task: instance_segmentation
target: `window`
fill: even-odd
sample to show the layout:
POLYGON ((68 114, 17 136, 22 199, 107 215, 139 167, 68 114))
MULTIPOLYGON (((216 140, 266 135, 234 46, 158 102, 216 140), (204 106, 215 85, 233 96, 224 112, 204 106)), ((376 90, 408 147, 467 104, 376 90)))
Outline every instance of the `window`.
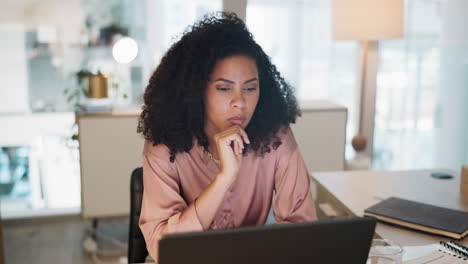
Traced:
MULTIPOLYGON (((468 44, 468 35, 462 26, 468 23, 466 14, 468 3, 464 1, 418 0, 406 0, 405 5, 405 38, 401 40, 387 40, 379 42, 379 65, 377 79, 373 169, 409 169, 447 167, 458 170, 461 163, 468 163, 468 103, 468 82, 465 77, 468 72, 468 44)), ((272 58, 279 70, 295 88, 299 101, 314 99, 327 99, 348 107, 347 141, 346 158, 351 158, 354 153, 349 143, 356 132, 359 97, 359 43, 352 41, 332 42, 330 34, 330 0, 294 0, 290 1, 268 0, 250 0, 247 6, 247 24, 259 43, 272 58)))
MULTIPOLYGON (((385 41, 380 47, 380 62, 377 83, 374 156, 373 168, 378 169, 415 169, 444 167, 459 170, 461 164, 468 161, 466 142, 467 126, 468 122, 466 118, 468 94, 466 88, 467 80, 463 77, 468 71, 466 66, 467 42, 452 41, 448 38, 450 32, 462 27, 457 17, 457 10, 466 10, 468 4, 458 1, 450 3, 438 0, 413 0, 406 2, 405 36, 404 40, 385 41)), ((467 39, 468 35, 460 31, 458 37, 467 39)))
MULTIPOLYGON (((359 47, 357 43, 352 41, 346 42, 333 42, 331 36, 330 13, 330 0, 305 0, 283 1, 252 0, 247 3, 247 24, 255 38, 272 60, 282 74, 296 89, 296 95, 299 101, 304 101, 318 99, 325 99, 346 106, 348 110, 347 142, 349 143, 355 134, 358 108, 356 106, 358 83, 358 64, 359 47)), ((352 148, 348 145, 345 156, 352 157, 352 148)))

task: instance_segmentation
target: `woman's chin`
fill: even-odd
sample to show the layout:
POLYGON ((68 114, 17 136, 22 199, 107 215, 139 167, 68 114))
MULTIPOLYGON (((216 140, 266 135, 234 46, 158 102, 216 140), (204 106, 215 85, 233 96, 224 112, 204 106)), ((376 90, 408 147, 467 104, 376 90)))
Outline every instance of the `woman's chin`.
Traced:
POLYGON ((227 128, 234 126, 239 126, 243 129, 245 129, 247 127, 248 123, 249 122, 245 121, 243 122, 229 122, 229 127, 227 128))

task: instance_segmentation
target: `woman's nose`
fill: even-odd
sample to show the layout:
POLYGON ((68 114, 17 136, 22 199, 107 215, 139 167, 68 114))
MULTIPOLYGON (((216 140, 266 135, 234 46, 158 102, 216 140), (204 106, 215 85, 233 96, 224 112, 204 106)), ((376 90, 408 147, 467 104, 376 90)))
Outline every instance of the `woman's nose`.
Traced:
POLYGON ((244 108, 245 106, 245 99, 243 94, 241 93, 234 93, 231 104, 233 108, 234 107, 239 108, 244 108))

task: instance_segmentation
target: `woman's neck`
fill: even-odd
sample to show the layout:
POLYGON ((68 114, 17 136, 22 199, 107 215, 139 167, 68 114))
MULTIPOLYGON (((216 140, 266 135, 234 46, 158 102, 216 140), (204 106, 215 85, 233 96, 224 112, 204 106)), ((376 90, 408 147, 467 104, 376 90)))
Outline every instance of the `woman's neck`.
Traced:
POLYGON ((218 160, 219 160, 218 152, 217 149, 216 144, 214 140, 214 135, 218 132, 213 131, 213 129, 205 128, 205 133, 208 139, 209 147, 208 145, 208 150, 213 157, 218 160))

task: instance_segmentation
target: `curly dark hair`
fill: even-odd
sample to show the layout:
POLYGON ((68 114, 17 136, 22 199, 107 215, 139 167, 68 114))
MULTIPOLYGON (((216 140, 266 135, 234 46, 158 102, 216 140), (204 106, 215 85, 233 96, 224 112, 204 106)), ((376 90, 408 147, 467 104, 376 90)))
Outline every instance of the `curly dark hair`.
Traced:
POLYGON ((218 61, 231 56, 240 55, 247 56, 255 60, 259 76, 260 92, 259 99, 254 113, 250 122, 245 130, 249 137, 251 143, 244 148, 244 154, 251 150, 260 155, 271 151, 270 144, 275 150, 282 142, 275 136, 279 129, 295 122, 296 117, 300 115, 293 89, 283 78, 264 51, 256 42, 243 21, 233 13, 219 12, 206 15, 203 19, 186 29, 179 41, 172 45, 151 77, 144 93, 144 103, 140 117, 137 132, 143 134, 145 139, 150 141, 155 145, 162 143, 170 149, 170 161, 174 162, 176 154, 180 152, 188 152, 192 149, 194 137, 198 140, 198 144, 208 150, 209 142, 204 130, 204 98, 207 85, 215 65, 218 61))

